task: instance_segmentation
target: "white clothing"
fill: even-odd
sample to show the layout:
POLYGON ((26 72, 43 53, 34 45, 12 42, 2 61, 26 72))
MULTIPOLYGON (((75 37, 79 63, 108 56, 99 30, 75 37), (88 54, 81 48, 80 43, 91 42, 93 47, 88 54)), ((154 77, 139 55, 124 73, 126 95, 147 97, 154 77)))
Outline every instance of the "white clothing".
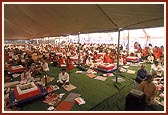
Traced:
POLYGON ((149 46, 149 53, 153 54, 153 47, 151 46, 149 46))
POLYGON ((124 65, 123 62, 123 58, 119 58, 119 65, 124 65))
POLYGON ((31 75, 30 72, 26 72, 25 76, 23 71, 23 73, 21 75, 21 79, 20 84, 22 84, 32 81, 34 81, 34 79, 31 75))
POLYGON ((163 69, 161 65, 155 66, 157 65, 153 64, 152 63, 150 73, 152 74, 156 73, 158 76, 162 76, 163 70, 163 69))
POLYGON ((69 82, 69 74, 65 72, 63 76, 63 73, 62 72, 60 73, 59 74, 58 82, 63 83, 63 81, 68 82, 69 82))
POLYGON ((154 57, 152 55, 147 57, 147 62, 153 63, 154 59, 154 57))
POLYGON ((43 71, 47 72, 48 71, 49 71, 48 63, 46 62, 45 61, 42 65, 43 71))
POLYGON ((86 65, 92 68, 94 67, 94 64, 92 60, 90 59, 91 60, 87 59, 86 61, 86 65))

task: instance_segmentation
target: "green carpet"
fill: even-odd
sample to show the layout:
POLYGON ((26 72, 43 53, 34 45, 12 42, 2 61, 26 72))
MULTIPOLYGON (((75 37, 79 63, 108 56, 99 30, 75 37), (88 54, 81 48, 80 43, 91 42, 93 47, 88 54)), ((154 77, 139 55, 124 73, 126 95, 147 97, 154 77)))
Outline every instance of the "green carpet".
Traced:
MULTIPOLYGON (((88 77, 84 74, 78 74, 74 73, 79 69, 76 68, 68 72, 70 75, 70 81, 73 85, 77 87, 76 89, 69 92, 68 92, 62 88, 61 88, 57 91, 54 92, 58 94, 61 93, 65 93, 65 94, 62 99, 62 101, 65 99, 68 94, 72 92, 81 94, 81 96, 86 102, 86 104, 82 105, 77 105, 77 103, 75 103, 71 110, 72 111, 124 111, 125 109, 125 97, 134 86, 133 83, 134 78, 136 77, 136 72, 135 74, 121 73, 120 72, 119 77, 123 78, 126 81, 119 83, 121 84, 117 84, 118 87, 116 87, 116 83, 111 80, 116 76, 106 78, 106 81, 100 81, 93 78, 88 77)), ((39 99, 25 104, 21 107, 21 111, 47 111, 48 105, 42 102, 43 99, 39 99)), ((50 72, 48 72, 48 75, 55 78, 54 80, 49 83, 48 84, 48 85, 52 84, 56 84, 56 80, 58 79, 58 75, 61 71, 61 68, 55 67, 54 67, 49 64, 50 72)), ((136 71, 141 67, 130 67, 128 68, 136 71)), ((159 109, 156 107, 152 110, 163 110, 163 107, 159 108, 159 109)), ((150 65, 147 65, 146 69, 149 71, 150 69, 150 65)), ((104 73, 98 72, 98 75, 102 75, 104 73)), ((42 77, 44 76, 40 76, 38 77, 42 77)))

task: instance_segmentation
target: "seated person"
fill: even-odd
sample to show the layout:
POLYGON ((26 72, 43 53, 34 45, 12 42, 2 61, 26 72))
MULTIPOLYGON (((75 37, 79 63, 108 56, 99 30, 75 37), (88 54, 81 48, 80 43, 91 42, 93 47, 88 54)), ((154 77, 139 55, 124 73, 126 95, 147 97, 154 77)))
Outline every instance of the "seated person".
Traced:
POLYGON ((139 83, 140 83, 146 79, 147 74, 147 70, 145 69, 145 65, 142 64, 141 66, 141 70, 140 68, 137 73, 137 77, 135 79, 136 82, 139 83))
POLYGON ((126 65, 127 63, 126 56, 123 56, 123 64, 126 65))
POLYGON ((49 71, 48 63, 44 60, 43 60, 42 64, 42 68, 43 72, 45 72, 49 71))
POLYGON ((5 111, 9 111, 10 110, 11 111, 10 107, 10 103, 9 94, 6 96, 4 96, 4 109, 5 111))
POLYGON ((69 79, 69 75, 64 68, 63 70, 62 68, 62 72, 60 74, 59 72, 58 81, 57 79, 58 86, 69 85, 70 84, 69 79))
POLYGON ((151 75, 155 75, 156 73, 157 77, 161 77, 163 73, 163 69, 161 65, 160 66, 158 61, 155 61, 154 64, 151 65, 150 75, 151 73, 151 75))
POLYGON ((132 52, 131 51, 130 56, 134 56, 133 57, 136 55, 132 52))
POLYGON ((144 92, 144 93, 146 97, 146 103, 149 104, 150 104, 150 101, 151 103, 154 99, 157 92, 157 90, 156 86, 153 82, 153 76, 151 75, 147 75, 146 81, 141 82, 140 87, 139 85, 139 90, 143 92, 144 92))
POLYGON ((120 54, 119 59, 119 64, 120 66, 124 65, 124 61, 122 56, 120 54))
POLYGON ((33 78, 34 77, 37 75, 40 75, 42 70, 42 68, 39 64, 33 63, 31 66, 30 72, 33 78))
POLYGON ((61 56, 59 56, 58 63, 59 66, 62 67, 60 66, 67 64, 65 62, 65 58, 61 56))
POLYGON ((107 52, 106 53, 104 56, 103 64, 104 63, 113 63, 115 61, 113 60, 112 60, 107 52))
POLYGON ((86 65, 90 67, 91 68, 95 67, 94 66, 93 59, 92 61, 91 57, 88 57, 86 60, 86 65))
POLYGON ((68 55, 66 62, 66 65, 68 70, 72 70, 74 67, 72 61, 68 55))
POLYGON ((164 56, 160 56, 158 60, 157 61, 162 65, 160 66, 164 66, 164 56))
POLYGON ((151 53, 150 53, 147 58, 147 63, 153 63, 154 62, 154 58, 151 53))
POLYGON ((29 71, 30 70, 24 70, 22 74, 21 75, 21 79, 20 84, 23 84, 29 82, 34 81, 34 79, 31 75, 29 71))
POLYGON ((53 60, 53 61, 52 65, 55 66, 57 66, 59 61, 58 62, 59 58, 57 55, 56 55, 53 60))
POLYGON ((94 60, 97 60, 98 58, 97 52, 95 50, 93 57, 94 60))

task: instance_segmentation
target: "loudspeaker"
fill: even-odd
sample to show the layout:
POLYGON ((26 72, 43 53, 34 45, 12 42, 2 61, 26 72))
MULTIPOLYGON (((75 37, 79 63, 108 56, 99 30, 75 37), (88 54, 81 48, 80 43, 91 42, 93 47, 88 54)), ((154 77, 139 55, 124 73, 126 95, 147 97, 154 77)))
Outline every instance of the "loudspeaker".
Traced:
POLYGON ((144 111, 145 110, 146 98, 144 94, 140 96, 135 95, 131 93, 129 93, 126 97, 125 110, 128 111, 144 111))

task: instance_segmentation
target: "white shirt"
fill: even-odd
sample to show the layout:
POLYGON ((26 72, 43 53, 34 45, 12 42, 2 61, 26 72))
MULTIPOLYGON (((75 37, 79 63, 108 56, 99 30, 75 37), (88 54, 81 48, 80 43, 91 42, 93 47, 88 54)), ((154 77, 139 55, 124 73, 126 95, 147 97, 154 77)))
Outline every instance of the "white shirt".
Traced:
POLYGON ((154 57, 152 55, 147 57, 147 61, 153 63, 154 57))
POLYGON ((61 73, 63 72, 59 73, 59 82, 63 83, 63 80, 67 82, 69 82, 69 74, 65 72, 63 76, 63 73, 61 73))
POLYGON ((87 59, 86 61, 86 65, 92 67, 94 67, 94 64, 92 60, 90 59, 91 60, 87 59))
POLYGON ((149 49, 150 53, 153 53, 153 47, 151 46, 149 46, 149 49))
POLYGON ((46 71, 44 72, 49 71, 48 63, 46 62, 45 61, 44 64, 42 64, 43 71, 46 71))
POLYGON ((27 82, 33 81, 35 79, 31 76, 30 72, 26 72, 25 77, 24 75, 24 71, 21 75, 21 79, 20 84, 23 84, 27 82))
POLYGON ((160 76, 162 75, 163 69, 161 65, 155 66, 157 65, 153 64, 151 66, 151 73, 152 71, 156 72, 157 75, 160 76))
POLYGON ((119 58, 119 65, 123 65, 123 58, 119 58))

